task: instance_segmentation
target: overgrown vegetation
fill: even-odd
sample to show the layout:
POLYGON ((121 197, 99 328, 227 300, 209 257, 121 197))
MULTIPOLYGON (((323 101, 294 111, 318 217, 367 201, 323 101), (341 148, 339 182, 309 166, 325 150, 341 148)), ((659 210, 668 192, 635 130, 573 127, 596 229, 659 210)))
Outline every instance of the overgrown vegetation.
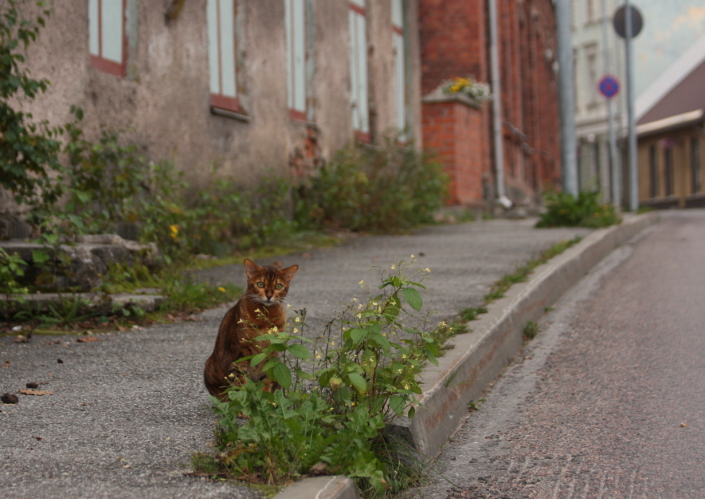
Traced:
MULTIPOLYGON (((82 128, 83 110, 71 106, 72 122, 52 128, 48 122, 33 123, 31 115, 13 109, 39 96, 50 85, 47 79, 32 79, 24 67, 24 50, 35 40, 50 11, 43 2, 37 2, 40 14, 31 19, 22 17, 17 0, 9 0, 0 11, 0 188, 10 191, 32 225, 36 240, 46 249, 35 251, 31 262, 24 262, 15 255, 0 254, 0 272, 4 278, 0 290, 5 296, 4 315, 20 319, 8 304, 10 295, 51 289, 71 293, 56 276, 70 271, 59 247, 84 234, 127 232, 142 242, 156 242, 163 255, 165 268, 143 268, 139 263, 130 269, 114 266, 99 291, 110 292, 138 287, 158 288, 169 297, 165 307, 171 311, 187 313, 232 298, 235 292, 186 281, 180 272, 192 263, 195 254, 223 257, 258 248, 306 239, 304 233, 332 228, 371 231, 397 230, 432 221, 433 212, 441 205, 446 180, 438 165, 390 135, 380 147, 349 146, 304 185, 292 190, 288 180, 267 175, 258 186, 246 188, 227 178, 216 178, 202 190, 191 189, 170 161, 151 160, 140 145, 124 140, 122 132, 105 125, 96 140, 87 138, 82 128)), ((105 321, 104 312, 97 310, 90 314, 50 314, 105 321)))
POLYGON ((11 192, 17 203, 30 202, 37 204, 55 203, 61 192, 60 185, 52 182, 52 174, 59 171, 60 164, 57 156, 61 148, 60 137, 64 130, 59 127, 51 127, 47 121, 34 122, 32 114, 16 110, 10 103, 28 101, 45 92, 49 84, 48 79, 34 79, 24 67, 24 53, 30 43, 35 40, 50 11, 45 2, 36 2, 40 12, 35 18, 26 18, 21 15, 15 0, 8 0, 0 11, 0 187, 11 192))
MULTIPOLYGON (((218 451, 214 458, 233 476, 270 484, 283 483, 302 476, 314 474, 343 474, 356 478, 365 497, 384 496, 410 486, 414 478, 412 459, 401 459, 399 452, 405 452, 383 430, 394 418, 404 415, 413 418, 420 389, 418 375, 426 361, 436 364, 443 343, 452 332, 444 322, 426 330, 427 319, 414 315, 422 309, 422 297, 418 290, 424 286, 405 277, 406 262, 400 262, 394 272, 380 271, 380 293, 363 302, 354 301, 329 324, 315 342, 306 338, 306 310, 297 311, 286 332, 277 332, 276 328, 256 339, 265 345, 261 354, 242 360, 254 366, 265 361, 264 372, 281 385, 281 390, 263 391, 265 381, 257 383, 247 379, 245 386, 233 386, 227 390, 230 401, 215 403, 219 420, 216 438, 218 451)), ((197 455, 195 462, 208 462, 203 455, 197 455)))
POLYGON ((300 227, 319 228, 330 227, 361 231, 382 232, 397 231, 433 221, 433 214, 441 207, 447 188, 447 178, 440 165, 410 146, 401 144, 397 134, 385 136, 382 144, 378 147, 350 146, 342 150, 307 183, 297 190, 294 197, 296 220, 300 227))
POLYGON ((570 193, 560 192, 550 192, 545 194, 544 198, 547 212, 541 215, 535 227, 578 227, 599 228, 621 223, 621 219, 618 215, 614 206, 610 204, 601 204, 598 200, 599 195, 597 191, 591 192, 583 191, 576 197, 570 193))

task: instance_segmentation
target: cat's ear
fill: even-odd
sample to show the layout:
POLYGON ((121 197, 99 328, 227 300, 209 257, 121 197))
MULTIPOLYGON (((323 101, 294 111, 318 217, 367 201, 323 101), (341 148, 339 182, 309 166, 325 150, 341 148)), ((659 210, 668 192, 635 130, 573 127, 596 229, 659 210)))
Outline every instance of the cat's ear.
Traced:
POLYGON ((294 265, 280 271, 283 275, 287 282, 288 282, 292 279, 294 274, 295 274, 299 267, 298 265, 294 265))
POLYGON ((260 267, 255 264, 255 263, 248 259, 244 259, 244 265, 248 278, 252 278, 254 274, 258 272, 260 268, 260 267))

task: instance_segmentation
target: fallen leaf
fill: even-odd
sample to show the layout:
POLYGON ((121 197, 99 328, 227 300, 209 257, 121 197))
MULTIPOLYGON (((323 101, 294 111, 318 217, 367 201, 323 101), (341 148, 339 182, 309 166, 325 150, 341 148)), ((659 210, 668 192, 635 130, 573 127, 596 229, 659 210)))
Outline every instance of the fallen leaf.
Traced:
POLYGON ((75 341, 80 342, 92 342, 99 341, 98 337, 80 337, 75 341))
POLYGON ((30 338, 22 335, 18 335, 13 341, 13 343, 28 343, 30 340, 30 338))
POLYGON ((25 390, 19 390, 18 393, 25 395, 35 395, 39 396, 46 395, 50 395, 54 393, 52 391, 38 390, 31 389, 27 389, 25 390))
POLYGON ((681 423, 681 427, 685 428, 686 427, 687 427, 686 423, 681 423))
POLYGON ((58 358, 57 361, 57 363, 62 364, 65 362, 60 358, 58 358))
POLYGON ((34 436, 32 437, 39 441, 43 440, 43 438, 38 436, 34 436))
POLYGON ((124 465, 123 468, 132 468, 132 466, 128 464, 126 465, 124 465))
POLYGON ((26 383, 26 388, 32 388, 30 389, 38 388, 38 383, 34 382, 28 382, 30 383, 26 383))
POLYGON ((118 325, 117 326, 117 330, 121 332, 126 331, 126 328, 122 326, 118 325))

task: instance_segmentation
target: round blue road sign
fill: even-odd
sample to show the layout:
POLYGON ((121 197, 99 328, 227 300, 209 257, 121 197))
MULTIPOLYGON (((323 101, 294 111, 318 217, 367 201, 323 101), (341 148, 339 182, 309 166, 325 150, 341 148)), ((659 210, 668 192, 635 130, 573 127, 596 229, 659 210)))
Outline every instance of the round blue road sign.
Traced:
POLYGON ((608 99, 614 97, 618 93, 620 89, 620 85, 619 81, 615 76, 611 75, 606 75, 599 81, 599 92, 603 95, 608 99))

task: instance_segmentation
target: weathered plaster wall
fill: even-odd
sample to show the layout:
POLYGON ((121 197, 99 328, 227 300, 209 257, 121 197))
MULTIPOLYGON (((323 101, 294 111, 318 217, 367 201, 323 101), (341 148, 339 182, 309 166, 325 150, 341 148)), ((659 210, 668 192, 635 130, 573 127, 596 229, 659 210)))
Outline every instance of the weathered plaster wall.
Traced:
MULTIPOLYGON (((313 0, 315 51, 312 99, 314 126, 291 120, 287 108, 285 12, 283 0, 240 0, 243 31, 240 53, 244 56, 238 75, 238 89, 244 93, 240 99, 249 121, 214 115, 210 111, 206 17, 206 0, 186 0, 178 19, 167 22, 165 14, 173 0, 128 0, 131 31, 127 77, 117 77, 91 66, 88 47, 88 0, 54 1, 54 11, 28 55, 28 65, 35 77, 47 77, 52 83, 48 92, 25 107, 39 119, 48 119, 53 125, 70 121, 69 107, 76 104, 85 110, 84 128, 89 138, 97 139, 101 124, 124 129, 123 137, 144 147, 152 159, 171 158, 193 186, 205 184, 215 166, 218 174, 233 177, 247 185, 264 176, 289 176, 291 158, 313 134, 322 156, 328 158, 353 138, 350 106, 348 0, 313 0)), ((391 0, 369 0, 367 5, 369 38, 370 96, 378 131, 394 126, 393 56, 391 42, 391 0)), ((420 77, 418 34, 416 27, 416 0, 407 0, 412 98, 412 137, 421 138, 419 81, 420 77)))

